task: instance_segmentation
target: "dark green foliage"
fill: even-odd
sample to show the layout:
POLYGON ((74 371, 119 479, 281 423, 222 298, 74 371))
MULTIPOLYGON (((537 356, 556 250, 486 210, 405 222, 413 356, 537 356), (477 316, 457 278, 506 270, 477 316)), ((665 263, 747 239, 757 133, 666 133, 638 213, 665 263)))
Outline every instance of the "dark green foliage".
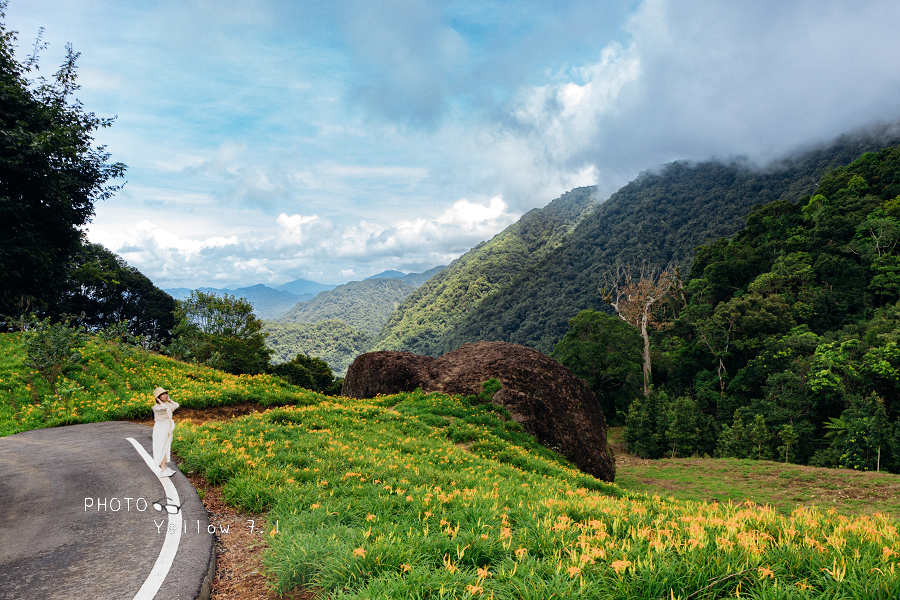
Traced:
POLYGON ((608 423, 617 424, 623 421, 631 401, 641 393, 642 377, 641 337, 636 327, 606 313, 585 309, 569 321, 569 330, 561 341, 557 343, 551 356, 569 369, 577 376, 585 380, 600 403, 608 423))
POLYGON ((672 402, 667 414, 667 426, 665 432, 672 458, 679 456, 690 456, 697 451, 700 440, 700 416, 697 401, 689 396, 682 396, 677 398, 672 402))
POLYGON ((142 336, 156 342, 169 342, 175 322, 174 312, 176 308, 175 300, 168 294, 158 288, 146 277, 120 257, 99 244, 85 243, 75 257, 74 267, 69 276, 69 286, 58 305, 54 307, 54 313, 81 314, 85 315, 77 321, 92 331, 127 320, 128 331, 134 336, 142 336))
POLYGON ((273 352, 273 362, 278 363, 288 361, 299 353, 320 357, 329 364, 336 375, 343 376, 354 359, 359 355, 369 351, 373 343, 373 338, 337 319, 315 323, 281 323, 269 321, 264 322, 263 332, 267 333, 266 344, 273 352))
MULTIPOLYGON (((699 418, 714 421, 720 430, 715 451, 720 456, 744 458, 776 458, 786 461, 869 470, 895 467, 900 384, 900 313, 893 265, 900 261, 900 196, 891 196, 900 167, 900 148, 888 148, 824 175, 817 194, 795 204, 780 199, 752 210, 745 226, 732 240, 719 240, 698 249, 680 305, 666 309, 674 318, 671 328, 654 332, 653 343, 664 358, 656 383, 659 390, 654 398, 630 407, 626 436, 644 456, 661 455, 664 440, 679 453, 676 430, 662 431, 662 412, 678 413, 675 400, 664 406, 667 398, 695 397, 699 418)), ((686 413, 670 423, 691 421, 686 413)))
POLYGON ((340 395, 340 382, 337 382, 331 370, 326 362, 319 358, 313 358, 301 353, 290 361, 271 367, 270 372, 284 379, 292 384, 329 395, 340 395))
POLYGON ((492 399, 495 394, 502 389, 502 383, 495 378, 492 378, 482 383, 483 391, 479 396, 485 403, 492 402, 492 399))
MULTIPOLYGON (((0 236, 4 240, 0 252, 0 314, 17 315, 31 309, 39 312, 52 306, 71 269, 71 261, 81 246, 81 228, 90 221, 96 201, 108 198, 119 187, 107 185, 107 181, 121 176, 126 168, 120 163, 109 164, 109 155, 102 146, 92 146, 94 131, 112 124, 112 119, 103 119, 84 111, 82 105, 71 95, 78 89, 75 64, 78 56, 69 45, 65 61, 52 78, 27 79, 38 69, 36 54, 44 45, 37 40, 33 57, 19 63, 14 54, 15 32, 8 31, 0 20, 0 236)), ((6 6, 6 1, 0 3, 0 19, 6 6)))
POLYGON ((664 456, 669 446, 667 431, 669 423, 668 418, 670 400, 665 391, 652 390, 648 397, 639 397, 635 398, 628 410, 625 422, 626 428, 624 434, 625 447, 628 452, 644 458, 660 458, 664 456))
POLYGON ((268 365, 271 352, 265 345, 265 334, 262 330, 262 322, 256 318, 251 304, 245 300, 228 295, 220 296, 194 291, 189 298, 178 302, 176 317, 178 321, 174 333, 176 338, 167 350, 171 355, 182 360, 192 361, 235 374, 258 374, 264 372, 268 365))
POLYGON ((779 432, 779 436, 784 443, 783 450, 784 448, 785 463, 789 462, 791 446, 795 444, 799 438, 799 436, 792 425, 785 425, 779 432))
MULTIPOLYGON (((469 404, 476 406, 491 403, 493 396, 502 388, 502 384, 497 378, 492 378, 482 383, 482 392, 476 395, 465 397, 469 404)), ((492 406, 493 409, 500 411, 508 415, 508 411, 499 406, 495 407, 492 406)))
POLYGON ((339 320, 369 336, 376 336, 393 312, 415 288, 398 279, 380 279, 376 278, 344 284, 331 290, 323 291, 307 302, 300 303, 276 320, 281 323, 315 323, 332 320, 339 320))
POLYGON ((723 425, 720 435, 717 450, 718 456, 733 458, 746 458, 752 454, 753 450, 753 439, 741 415, 736 413, 732 425, 723 425))

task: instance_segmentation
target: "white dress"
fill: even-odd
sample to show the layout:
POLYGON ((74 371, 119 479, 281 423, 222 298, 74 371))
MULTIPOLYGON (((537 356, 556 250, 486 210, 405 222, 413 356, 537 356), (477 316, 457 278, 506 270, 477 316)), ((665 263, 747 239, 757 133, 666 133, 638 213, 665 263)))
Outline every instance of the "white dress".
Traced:
POLYGON ((178 403, 172 400, 162 403, 155 403, 153 407, 154 419, 154 425, 152 435, 153 459, 155 467, 159 468, 165 455, 167 463, 171 461, 171 445, 175 423, 173 417, 173 411, 179 407, 178 403))

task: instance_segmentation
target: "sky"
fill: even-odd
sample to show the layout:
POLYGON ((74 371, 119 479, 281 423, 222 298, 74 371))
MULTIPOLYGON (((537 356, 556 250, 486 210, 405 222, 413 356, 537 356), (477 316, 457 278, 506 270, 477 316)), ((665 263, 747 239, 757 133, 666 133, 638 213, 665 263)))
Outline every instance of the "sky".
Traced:
POLYGON ((41 27, 48 47, 40 52, 41 73, 52 74, 63 61, 67 42, 80 52, 77 97, 88 111, 117 120, 95 135, 115 160, 128 166, 123 189, 97 205, 87 238, 114 250, 162 288, 264 284, 275 286, 300 277, 334 285, 392 269, 417 273, 449 262, 574 187, 596 184, 600 201, 643 171, 676 160, 745 157, 760 163, 869 125, 900 119, 900 3, 895 0, 678 0, 468 1, 382 0, 9 0, 4 24, 18 33, 17 57, 26 58, 41 27))

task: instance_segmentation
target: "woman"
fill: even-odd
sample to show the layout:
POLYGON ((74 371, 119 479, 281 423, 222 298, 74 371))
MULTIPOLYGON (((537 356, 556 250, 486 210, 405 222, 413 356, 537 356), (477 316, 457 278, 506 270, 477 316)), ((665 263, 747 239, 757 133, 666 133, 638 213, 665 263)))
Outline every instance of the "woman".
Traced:
POLYGON ((154 464, 159 466, 159 477, 170 477, 176 472, 166 465, 171 459, 171 444, 175 425, 172 412, 180 406, 177 402, 169 400, 168 391, 158 386, 154 392, 156 402, 153 407, 154 419, 154 425, 152 435, 153 456, 154 464))

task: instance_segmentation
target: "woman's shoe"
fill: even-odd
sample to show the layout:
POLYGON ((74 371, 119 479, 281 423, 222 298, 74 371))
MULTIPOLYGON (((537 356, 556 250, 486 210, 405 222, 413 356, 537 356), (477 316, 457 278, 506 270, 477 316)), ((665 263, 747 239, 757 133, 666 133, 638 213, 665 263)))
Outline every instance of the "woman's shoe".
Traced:
POLYGON ((170 477, 176 473, 177 472, 170 468, 166 468, 161 474, 161 476, 166 477, 170 477))

